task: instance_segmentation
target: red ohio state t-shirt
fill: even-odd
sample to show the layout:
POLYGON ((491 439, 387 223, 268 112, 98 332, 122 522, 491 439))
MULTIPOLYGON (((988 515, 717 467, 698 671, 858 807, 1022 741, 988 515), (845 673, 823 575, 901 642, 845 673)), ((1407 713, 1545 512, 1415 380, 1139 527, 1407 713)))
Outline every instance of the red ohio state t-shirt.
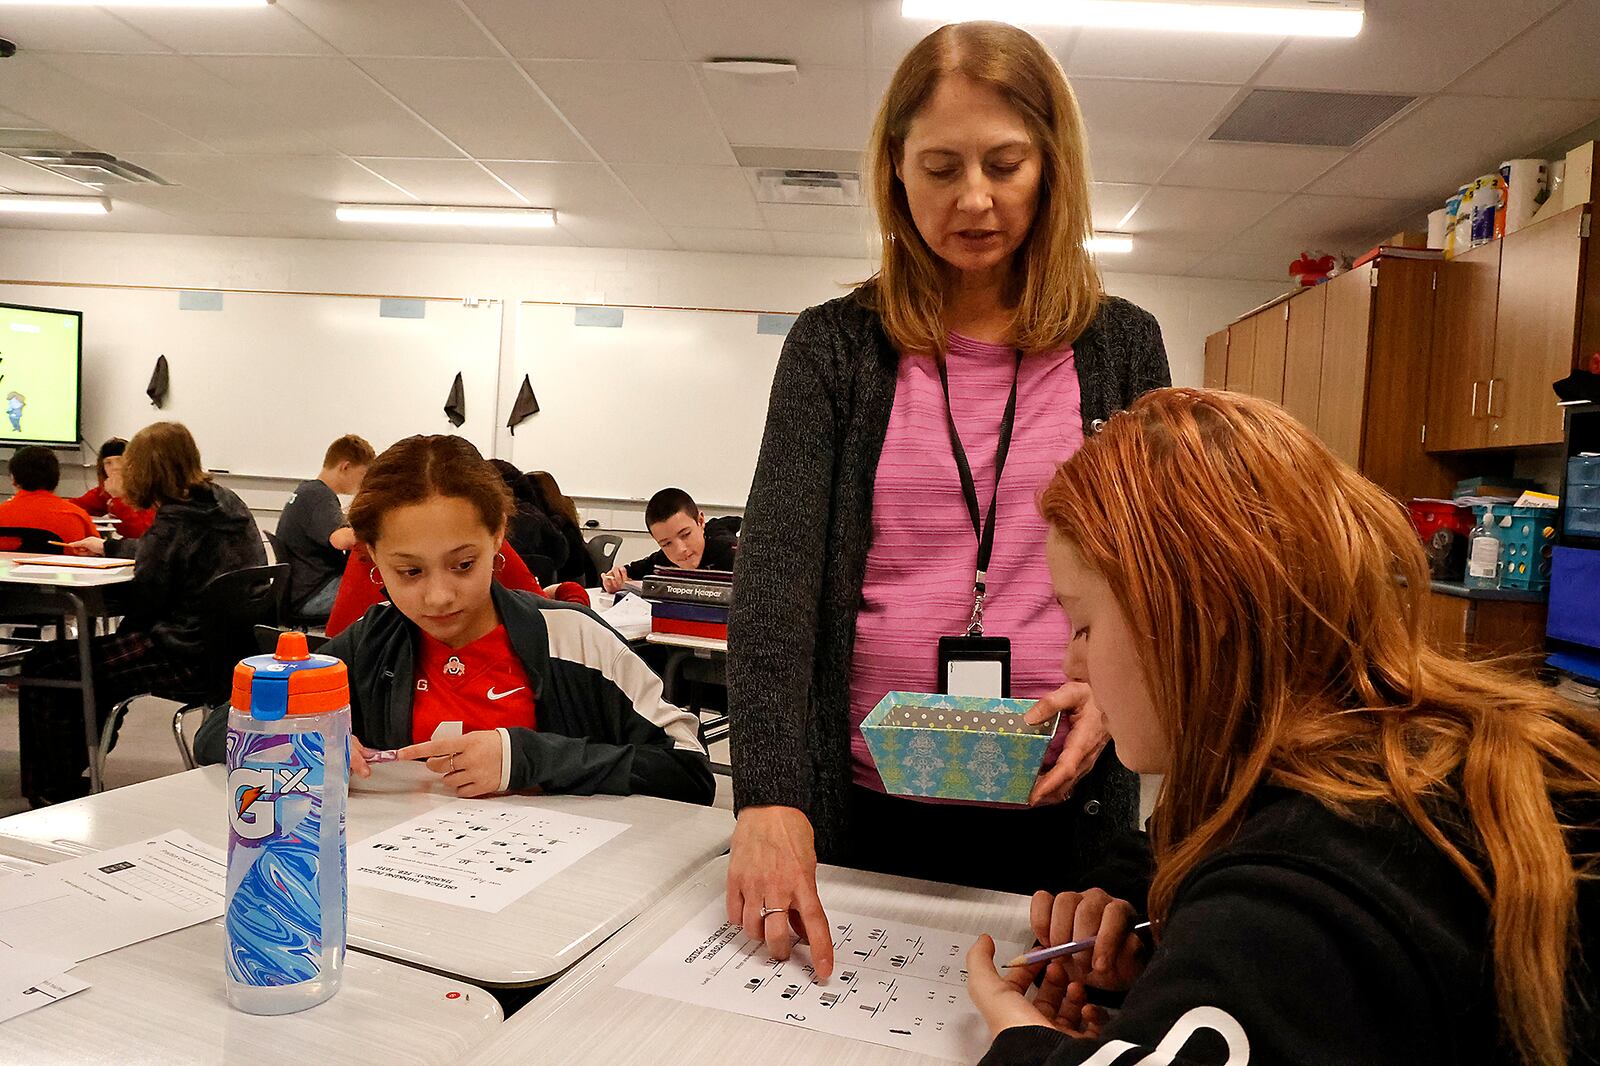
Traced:
POLYGON ((413 706, 413 743, 428 741, 442 722, 461 722, 463 733, 505 727, 536 728, 536 708, 526 671, 516 656, 503 625, 496 626, 492 631, 463 648, 453 649, 424 633, 417 633, 420 639, 413 706))

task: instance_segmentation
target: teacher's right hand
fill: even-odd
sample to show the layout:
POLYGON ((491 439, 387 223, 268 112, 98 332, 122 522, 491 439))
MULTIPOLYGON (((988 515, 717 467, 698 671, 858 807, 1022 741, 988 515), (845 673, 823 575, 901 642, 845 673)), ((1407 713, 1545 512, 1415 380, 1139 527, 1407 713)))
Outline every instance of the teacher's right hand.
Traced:
POLYGON ((814 834, 807 816, 797 808, 780 806, 747 807, 740 812, 732 839, 726 895, 728 921, 742 926, 748 936, 765 941, 774 958, 787 959, 797 938, 809 944, 816 979, 824 980, 831 976, 833 965, 831 929, 817 892, 814 834))

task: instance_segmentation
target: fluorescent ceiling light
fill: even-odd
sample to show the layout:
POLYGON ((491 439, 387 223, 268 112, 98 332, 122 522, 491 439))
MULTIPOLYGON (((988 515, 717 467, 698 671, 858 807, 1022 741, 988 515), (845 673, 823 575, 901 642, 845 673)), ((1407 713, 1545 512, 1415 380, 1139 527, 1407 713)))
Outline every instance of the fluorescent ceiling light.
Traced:
POLYGON ((340 204, 335 215, 340 221, 397 224, 514 228, 550 228, 556 224, 556 212, 549 208, 499 208, 443 206, 414 204, 409 205, 340 204))
POLYGON ((0 7, 11 6, 59 7, 150 8, 163 7, 200 8, 244 8, 267 7, 276 0, 0 0, 0 7))
POLYGON ((948 22, 991 18, 1016 24, 1295 36, 1353 37, 1359 34, 1365 17, 1363 0, 902 0, 904 18, 948 22))
POLYGON ((1085 248, 1093 254, 1123 254, 1133 252, 1133 239, 1132 234, 1107 232, 1098 232, 1085 241, 1085 248))
POLYGON ((10 213, 61 214, 99 215, 110 213, 110 203, 105 197, 85 196, 55 196, 6 193, 0 195, 0 212, 10 213))

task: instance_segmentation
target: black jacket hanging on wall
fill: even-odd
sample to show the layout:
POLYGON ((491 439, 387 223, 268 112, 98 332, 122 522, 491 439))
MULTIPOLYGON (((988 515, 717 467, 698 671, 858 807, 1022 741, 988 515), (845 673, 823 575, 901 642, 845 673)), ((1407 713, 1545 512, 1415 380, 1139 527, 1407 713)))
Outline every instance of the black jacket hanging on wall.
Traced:
POLYGON ((155 407, 162 408, 169 389, 169 366, 166 356, 163 354, 158 356, 153 372, 146 390, 147 395, 155 407))
POLYGON ((462 374, 458 372, 454 379, 448 396, 443 408, 445 414, 453 426, 459 427, 464 423, 466 416, 463 379, 462 374))
POLYGON ((529 377, 525 375, 510 413, 507 426, 514 433, 515 427, 528 418, 538 413, 540 409, 537 399, 532 389, 529 377))

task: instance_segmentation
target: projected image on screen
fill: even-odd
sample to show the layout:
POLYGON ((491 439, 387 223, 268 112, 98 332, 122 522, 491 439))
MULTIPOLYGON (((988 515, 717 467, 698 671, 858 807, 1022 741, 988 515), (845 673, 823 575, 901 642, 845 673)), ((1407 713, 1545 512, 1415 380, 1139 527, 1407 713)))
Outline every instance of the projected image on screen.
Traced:
POLYGON ((81 317, 77 312, 37 309, 0 304, 0 399, 5 417, 0 420, 0 443, 25 442, 72 444, 78 441, 81 317))

